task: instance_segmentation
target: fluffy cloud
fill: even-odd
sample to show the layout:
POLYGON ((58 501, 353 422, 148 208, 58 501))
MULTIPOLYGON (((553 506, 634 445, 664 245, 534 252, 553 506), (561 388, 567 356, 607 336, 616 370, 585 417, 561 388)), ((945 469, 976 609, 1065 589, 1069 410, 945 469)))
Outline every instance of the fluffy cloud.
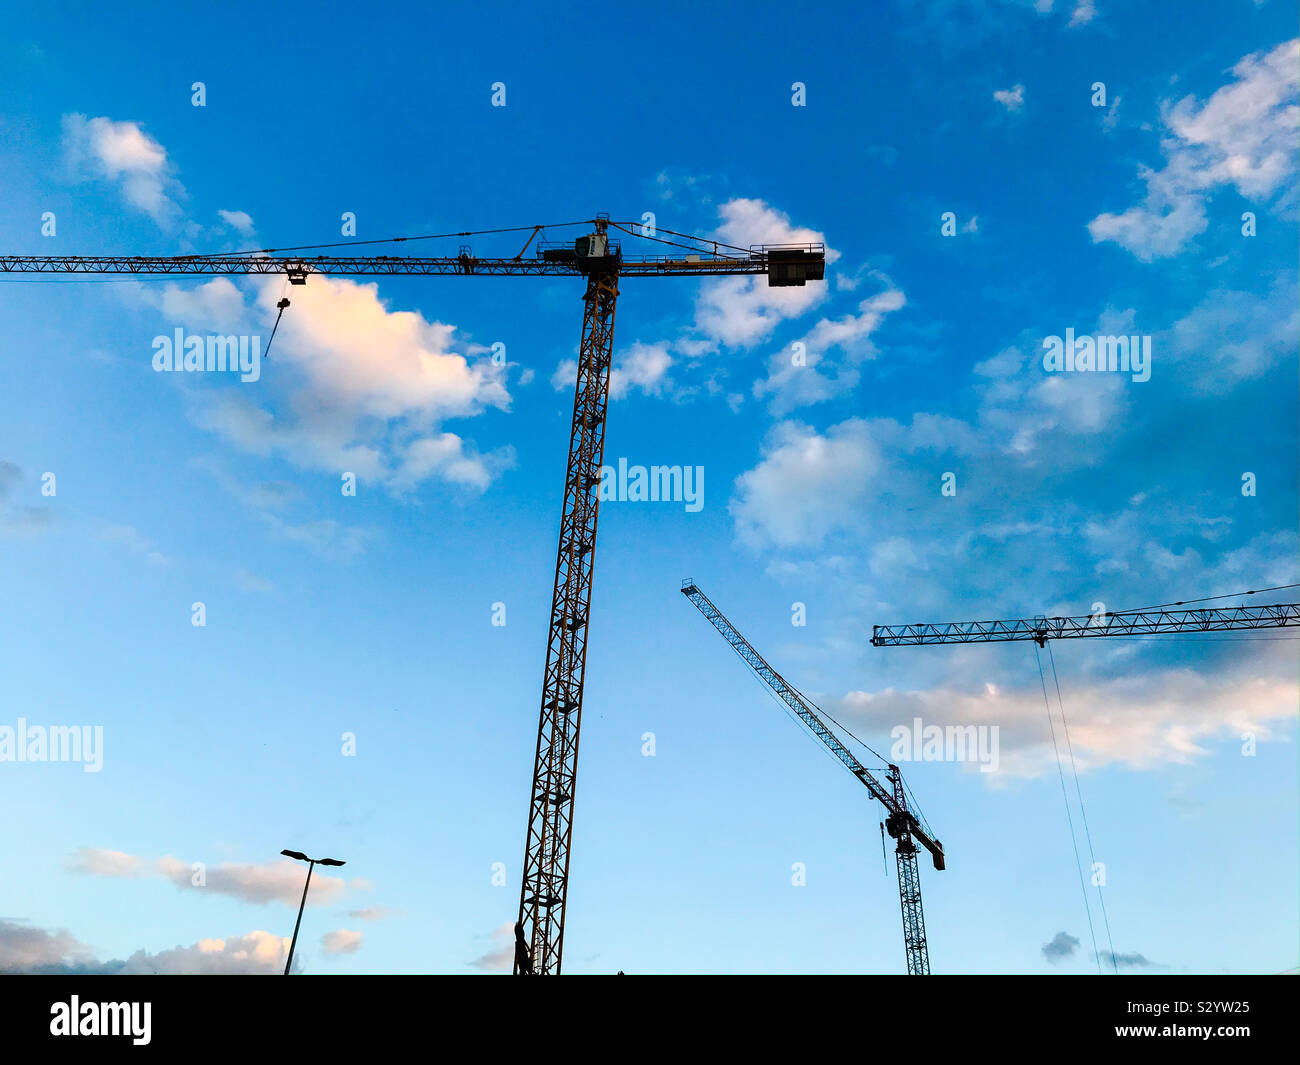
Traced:
MULTIPOLYGON (((814 283, 799 287, 770 287, 764 276, 739 276, 704 280, 696 302, 695 329, 713 345, 749 347, 766 338, 782 321, 800 316, 826 298, 827 285, 814 283)), ((741 247, 753 244, 810 243, 825 242, 824 234, 808 228, 794 226, 786 215, 758 199, 733 199, 719 207, 721 220, 715 235, 719 240, 741 247)), ((827 247, 827 264, 837 261, 839 253, 827 247)))
POLYGON ((1294 101, 1300 81, 1297 74, 1300 40, 1291 40, 1264 54, 1247 55, 1232 68, 1237 80, 1217 90, 1202 106, 1190 96, 1162 109, 1167 136, 1161 141, 1166 163, 1160 171, 1144 168, 1139 172, 1148 187, 1143 203, 1118 214, 1102 213, 1088 223, 1093 242, 1114 241, 1143 261, 1172 256, 1207 228, 1206 195, 1218 187, 1232 185, 1244 197, 1264 201, 1296 174, 1295 132, 1300 119, 1300 109, 1294 101))
MULTIPOLYGON (((616 346, 610 375, 609 394, 611 400, 625 398, 634 389, 650 395, 662 394, 669 381, 668 372, 674 362, 667 341, 650 344, 636 342, 624 351, 616 346)), ((551 378, 552 387, 558 391, 571 391, 575 386, 577 371, 577 360, 567 359, 560 362, 551 378)))
POLYGON ((89 118, 82 114, 72 113, 62 117, 62 142, 65 160, 74 177, 103 179, 119 184, 124 199, 131 206, 148 214, 161 224, 171 225, 181 213, 177 201, 185 192, 172 174, 165 149, 135 122, 112 120, 106 117, 89 118))
POLYGON ((32 927, 25 922, 0 919, 0 973, 45 972, 55 967, 86 964, 90 958, 89 949, 66 930, 51 932, 32 927))
POLYGON ((18 922, 0 919, 0 973, 140 975, 147 974, 180 975, 279 974, 283 972, 290 940, 264 931, 256 931, 224 939, 204 939, 191 946, 179 946, 156 953, 138 950, 125 960, 98 961, 86 946, 66 931, 49 932, 18 922))
POLYGON ((153 954, 141 949, 121 963, 106 963, 102 971, 128 975, 149 974, 172 975, 282 975, 291 938, 277 936, 265 931, 256 930, 246 934, 225 939, 215 938, 201 940, 192 946, 179 946, 153 954))
MULTIPOLYGON (((1211 676, 1184 667, 1071 681, 1064 700, 1074 758, 1079 772, 1114 764, 1141 771, 1162 765, 1191 765, 1208 754, 1210 744, 1250 733, 1265 741, 1276 736, 1273 728, 1294 717, 1300 689, 1293 675, 1294 652, 1280 643, 1261 644, 1261 653, 1238 660, 1211 676)), ((850 721, 876 735, 887 735, 896 725, 910 726, 917 717, 927 726, 996 726, 1000 762, 996 771, 981 775, 996 784, 1010 777, 1035 777, 1055 771, 1055 756, 1041 687, 1034 684, 1013 691, 988 682, 976 688, 940 686, 918 691, 849 692, 838 704, 850 721)), ((1059 714, 1053 701, 1058 739, 1061 733, 1059 714)))
POLYGON ((627 394, 630 389, 636 388, 646 393, 655 394, 661 392, 667 379, 666 375, 673 362, 666 343, 646 344, 637 342, 622 355, 616 357, 610 380, 610 396, 615 399, 627 394))
POLYGON ((246 212, 240 211, 219 210, 218 214, 225 224, 245 235, 251 234, 253 227, 253 220, 246 212))
MULTIPOLYGON (((460 338, 455 327, 411 312, 391 310, 379 297, 377 284, 314 276, 306 286, 295 288, 263 371, 262 384, 278 398, 278 404, 255 401, 245 389, 222 389, 200 394, 196 421, 254 455, 281 454, 299 466, 338 473, 345 470, 401 493, 433 478, 476 493, 483 490, 515 461, 509 446, 483 454, 460 435, 442 428, 443 421, 511 407, 504 370, 460 338)), ((252 301, 231 281, 220 277, 190 289, 168 284, 161 292, 142 292, 136 297, 186 329, 223 332, 256 331, 267 337, 284 283, 278 278, 249 279, 252 301)))
MULTIPOLYGON (((902 464, 907 457, 921 453, 961 455, 975 450, 979 436, 968 424, 950 417, 921 413, 907 426, 889 419, 852 418, 819 432, 806 424, 790 421, 778 423, 765 439, 759 464, 737 478, 730 508, 740 538, 752 546, 817 547, 831 534, 846 529, 870 536, 868 516, 875 504, 918 481, 914 473, 904 474, 902 464)), ((927 481, 927 490, 934 491, 933 477, 927 481)))
POLYGON ((779 423, 768 436, 759 465, 739 477, 730 507, 740 538, 754 545, 769 543, 779 546, 820 543, 832 530, 852 521, 873 477, 879 472, 883 463, 866 421, 852 418, 821 435, 809 426, 791 422, 779 423))

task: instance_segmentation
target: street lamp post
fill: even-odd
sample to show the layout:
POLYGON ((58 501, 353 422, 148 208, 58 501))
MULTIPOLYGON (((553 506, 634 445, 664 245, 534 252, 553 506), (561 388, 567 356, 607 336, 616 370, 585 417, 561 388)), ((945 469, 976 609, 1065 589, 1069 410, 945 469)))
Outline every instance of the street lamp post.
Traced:
POLYGON ((310 882, 312 870, 316 864, 331 866, 343 866, 346 862, 330 858, 320 859, 311 859, 303 853, 286 849, 281 851, 282 855, 298 860, 309 862, 309 867, 291 944, 283 975, 290 975, 292 960, 310 882))

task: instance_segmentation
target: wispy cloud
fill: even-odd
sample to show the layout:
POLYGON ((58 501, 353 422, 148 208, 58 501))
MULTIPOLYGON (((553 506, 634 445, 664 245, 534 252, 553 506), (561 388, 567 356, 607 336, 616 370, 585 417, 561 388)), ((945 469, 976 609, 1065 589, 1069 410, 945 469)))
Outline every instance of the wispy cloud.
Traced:
POLYGON ((1264 201, 1296 175, 1295 133, 1300 120, 1300 109, 1295 102, 1300 77, 1297 73, 1300 40, 1290 40, 1267 52, 1245 56, 1233 68, 1235 80, 1216 91, 1203 105, 1190 96, 1162 107, 1166 135, 1161 144, 1166 161, 1160 170, 1143 167, 1138 173, 1147 186, 1143 202, 1118 214, 1103 212, 1087 225, 1094 242, 1114 241, 1144 262, 1175 255, 1208 227, 1206 200, 1212 190, 1233 185, 1243 197, 1264 201))
POLYGON ((336 955, 356 952, 362 947, 364 938, 361 932, 344 929, 337 929, 326 933, 321 937, 322 949, 326 955, 336 955))
POLYGON ((1017 112, 1023 108, 1025 86, 1019 83, 1008 89, 995 90, 992 97, 1009 112, 1017 112))

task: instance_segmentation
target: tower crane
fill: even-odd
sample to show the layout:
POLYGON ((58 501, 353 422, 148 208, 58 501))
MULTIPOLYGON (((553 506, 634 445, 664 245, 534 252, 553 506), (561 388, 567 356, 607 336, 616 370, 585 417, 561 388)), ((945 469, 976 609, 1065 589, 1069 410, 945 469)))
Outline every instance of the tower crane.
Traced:
MULTIPOLYGON (((1289 585, 1140 609, 1092 615, 1044 617, 930 624, 874 625, 871 643, 876 647, 968 643, 1031 641, 1045 649, 1049 640, 1076 638, 1129 637, 1178 633, 1275 629, 1300 626, 1300 604, 1290 603, 1227 607, 1213 606, 1173 610, 1163 609, 1171 605, 1176 607, 1297 587, 1289 585)), ((1096 861, 1076 769, 1075 778, 1076 792, 1091 861, 1096 861)), ((1074 759, 1062 702, 1061 715, 1071 765, 1074 759)), ((1074 829, 1062 772, 1061 783, 1073 842, 1074 829)), ((1043 689, 1054 746, 1055 734, 1044 677, 1043 689)), ((1098 896, 1109 937, 1109 923, 1099 885, 1098 896)), ((1055 663, 1052 659, 1052 672, 1055 679, 1055 663)), ((1115 956, 1112 948, 1111 959, 1115 967, 1115 956)), ((1056 691, 1060 702, 1059 682, 1056 691)))
MULTIPOLYGON (((629 223, 611 222, 606 214, 585 223, 592 230, 567 246, 548 246, 538 240, 531 256, 524 256, 546 226, 519 227, 531 235, 514 257, 480 258, 466 245, 453 257, 302 255, 319 247, 181 256, 37 256, 0 254, 0 274, 284 275, 292 285, 304 285, 311 276, 411 276, 438 275, 575 277, 584 280, 583 316, 538 727, 517 928, 515 974, 559 975, 561 965, 578 750, 597 526, 599 474, 603 456, 616 303, 622 278, 689 276, 765 275, 771 287, 799 286, 824 279, 825 247, 820 243, 737 246, 660 229, 652 237, 629 223), (610 230, 655 241, 675 249, 668 254, 625 256, 610 230)), ((466 232, 436 236, 473 236, 466 232)))
POLYGON ((885 828, 896 841, 896 861, 908 975, 929 975, 930 969, 917 859, 917 841, 930 853, 936 871, 945 869, 944 850, 908 807, 906 793, 898 765, 888 765, 884 784, 862 764, 820 716, 817 707, 777 673, 748 641, 690 579, 683 582, 682 593, 705 617, 767 686, 783 701, 886 810, 885 828))

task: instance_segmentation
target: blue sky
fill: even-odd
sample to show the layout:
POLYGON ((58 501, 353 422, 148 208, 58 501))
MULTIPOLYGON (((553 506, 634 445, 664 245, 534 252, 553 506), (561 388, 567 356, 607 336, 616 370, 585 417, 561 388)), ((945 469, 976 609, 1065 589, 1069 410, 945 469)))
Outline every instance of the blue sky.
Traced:
MULTIPOLYGON (((441 12, 396 4, 371 17, 325 3, 304 14, 183 4, 160 14, 6 4, 0 59, 0 251, 25 254, 178 253, 338 242, 345 211, 362 239, 615 217, 737 242, 824 239, 830 261, 825 284, 773 291, 745 279, 625 279, 620 300, 606 461, 702 467, 704 506, 611 500, 602 507, 565 947, 565 972, 903 972, 897 893, 868 796, 785 717, 677 589, 691 575, 781 672, 878 750, 900 722, 997 727, 999 771, 944 760, 904 764, 905 776, 949 854, 947 871, 921 870, 934 972, 1096 971, 1032 645, 872 649, 872 624, 1115 610, 1297 582, 1297 25, 1290 4, 1215 0, 1175 18, 1114 0, 949 0, 922 5, 656 5, 649 14, 590 4, 540 13, 523 5, 441 12), (1065 333, 1151 337, 1151 376, 1045 371, 1043 339, 1065 333)), ((153 338, 173 332, 269 335, 281 280, 18 280, 0 278, 0 564, 5 677, 0 724, 101 725, 104 765, 0 762, 0 797, 8 810, 0 957, 6 968, 276 971, 302 883, 283 846, 348 860, 336 877, 315 879, 297 957, 307 973, 498 971, 516 909, 582 289, 576 280, 533 278, 314 279, 292 298, 258 382, 152 370, 153 338)), ((1128 972, 1277 972, 1297 966, 1296 643, 1274 640, 1066 641, 1053 648, 1116 953, 1128 972)), ((513 255, 522 237, 475 237, 475 253, 513 255)), ((457 239, 371 250, 450 255, 457 239)))

